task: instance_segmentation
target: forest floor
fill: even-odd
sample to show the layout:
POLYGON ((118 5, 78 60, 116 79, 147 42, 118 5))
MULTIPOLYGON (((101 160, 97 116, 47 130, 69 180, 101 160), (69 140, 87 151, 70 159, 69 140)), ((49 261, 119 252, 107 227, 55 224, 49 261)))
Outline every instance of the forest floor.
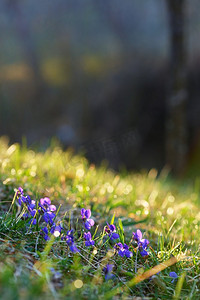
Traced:
POLYGON ((0 138, 0 201, 1 205, 0 224, 0 299, 154 299, 200 299, 200 237, 199 233, 200 219, 200 178, 190 182, 171 180, 164 169, 158 177, 156 169, 137 174, 124 171, 120 174, 110 170, 104 165, 97 167, 91 164, 82 156, 75 155, 69 150, 65 152, 57 146, 51 146, 44 152, 37 152, 17 144, 9 146, 5 138, 0 138))

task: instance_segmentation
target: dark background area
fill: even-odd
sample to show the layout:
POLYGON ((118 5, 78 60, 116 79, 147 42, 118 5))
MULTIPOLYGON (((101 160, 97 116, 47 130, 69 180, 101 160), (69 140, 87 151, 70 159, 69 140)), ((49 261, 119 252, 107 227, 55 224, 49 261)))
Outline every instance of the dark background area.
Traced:
MULTIPOLYGON (((161 170, 166 164, 166 139, 167 105, 171 75, 170 71, 171 65, 169 11, 166 0, 83 0, 1 0, 0 5, 0 32, 1 36, 0 59, 0 135, 8 135, 11 142, 22 142, 22 137, 26 137, 28 145, 42 145, 45 149, 52 137, 57 137, 64 148, 72 147, 77 151, 83 151, 92 162, 99 163, 106 158, 112 168, 118 169, 122 166, 135 170, 155 168, 161 170)), ((185 125, 187 129, 185 170, 198 175, 200 141, 200 84, 200 41, 199 37, 200 19, 200 2, 196 0, 185 1, 184 36, 186 55, 185 63, 187 96, 185 125)))

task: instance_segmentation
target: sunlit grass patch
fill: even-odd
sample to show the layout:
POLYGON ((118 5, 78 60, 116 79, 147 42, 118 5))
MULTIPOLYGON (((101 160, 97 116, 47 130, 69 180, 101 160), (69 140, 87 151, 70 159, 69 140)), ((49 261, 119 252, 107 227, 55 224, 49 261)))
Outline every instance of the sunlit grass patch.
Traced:
POLYGON ((43 153, 22 147, 17 144, 9 146, 4 138, 0 140, 0 199, 1 203, 0 224, 0 291, 5 299, 25 299, 70 298, 103 299, 137 297, 153 299, 180 299, 199 299, 199 279, 200 275, 199 244, 200 239, 199 234, 200 217, 199 208, 199 190, 196 183, 174 182, 165 176, 158 176, 156 170, 138 174, 129 174, 121 176, 113 171, 107 169, 103 166, 98 168, 91 164, 82 156, 73 155, 71 151, 63 152, 59 146, 50 147, 43 153), (31 210, 24 202, 19 205, 18 195, 14 198, 15 191, 20 186, 24 187, 24 195, 29 195, 31 200, 31 210), (144 235, 138 239, 149 240, 149 244, 140 244, 132 238, 137 229, 141 230, 144 235), (61 225, 63 229, 52 228, 55 217, 56 226, 61 225), (119 238, 112 241, 112 234, 117 234, 119 238), (148 251, 148 255, 141 255, 143 250, 148 251), (42 205, 43 213, 39 213, 42 205), (47 199, 51 198, 51 204, 47 199), (9 285, 10 289, 5 288, 9 285))

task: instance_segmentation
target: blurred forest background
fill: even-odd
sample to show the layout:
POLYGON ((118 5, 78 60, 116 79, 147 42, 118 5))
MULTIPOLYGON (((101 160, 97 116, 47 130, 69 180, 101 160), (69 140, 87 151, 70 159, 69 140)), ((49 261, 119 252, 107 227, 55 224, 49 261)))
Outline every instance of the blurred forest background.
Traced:
POLYGON ((198 174, 200 166, 200 57, 200 0, 194 0, 81 0, 0 0, 0 32, 1 36, 0 59, 0 135, 8 135, 11 142, 22 142, 22 137, 26 137, 28 145, 38 145, 47 146, 51 137, 57 137, 65 149, 72 146, 76 151, 83 151, 92 162, 98 163, 105 159, 113 169, 119 169, 122 165, 129 169, 156 168, 160 170, 167 164, 177 172, 181 170, 198 174), (178 7, 173 7, 172 1, 176 3, 178 7))

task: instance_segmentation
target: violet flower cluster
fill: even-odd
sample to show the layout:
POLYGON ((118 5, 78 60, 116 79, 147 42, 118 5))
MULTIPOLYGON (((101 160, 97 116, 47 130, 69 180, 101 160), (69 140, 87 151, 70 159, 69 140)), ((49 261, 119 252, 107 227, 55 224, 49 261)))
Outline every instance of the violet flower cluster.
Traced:
POLYGON ((111 224, 110 226, 107 222, 107 226, 105 226, 105 231, 109 237, 111 239, 109 240, 114 240, 119 238, 119 236, 116 232, 116 230, 115 225, 111 224))
MULTIPOLYGON (((50 236, 53 235, 57 237, 61 236, 61 240, 65 241, 69 248, 73 253, 80 252, 76 245, 74 239, 74 234, 73 230, 68 230, 65 235, 63 231, 63 227, 59 224, 55 223, 56 214, 55 213, 57 209, 56 206, 51 204, 51 200, 47 197, 41 198, 37 204, 35 200, 31 200, 30 196, 24 195, 23 188, 19 187, 16 194, 19 205, 26 209, 26 213, 22 214, 24 219, 30 219, 28 224, 34 225, 38 224, 42 225, 40 232, 41 236, 47 241, 50 240, 50 236), (43 224, 45 223, 45 227, 43 224)), ((93 226, 95 222, 91 217, 91 210, 82 208, 81 211, 81 217, 84 223, 85 229, 90 230, 92 226, 93 226)), ((85 246, 94 246, 95 242, 93 240, 90 232, 84 233, 85 246)))
POLYGON ((17 197, 19 205, 22 206, 26 207, 27 211, 27 212, 23 214, 24 219, 31 218, 30 223, 34 225, 36 225, 36 217, 38 213, 38 217, 40 216, 46 224, 55 225, 54 220, 55 216, 56 206, 51 204, 51 200, 47 197, 43 198, 41 198, 38 204, 38 208, 36 205, 36 201, 31 199, 29 195, 24 195, 23 189, 20 187, 17 192, 17 197))
POLYGON ((81 211, 82 220, 83 220, 85 227, 88 230, 92 229, 91 228, 94 224, 94 220, 90 218, 91 216, 91 211, 90 209, 86 209, 82 208, 81 211))
POLYGON ((114 248, 115 248, 119 255, 122 257, 127 256, 125 257, 129 258, 133 256, 133 254, 130 250, 129 252, 129 248, 128 245, 124 244, 123 246, 123 244, 119 242, 120 243, 115 244, 114 248))
MULTIPOLYGON (((60 237, 61 241, 65 241, 67 245, 71 252, 76 253, 80 253, 80 248, 77 247, 75 239, 75 233, 73 229, 69 228, 69 230, 65 231, 61 224, 55 222, 57 209, 55 205, 52 205, 51 200, 47 197, 41 198, 38 202, 30 198, 30 196, 25 195, 23 189, 19 187, 16 194, 17 199, 19 206, 20 206, 27 211, 23 214, 23 218, 28 220, 30 226, 38 224, 40 232, 41 237, 46 241, 50 240, 52 234, 55 238, 59 239, 60 237)), ((116 232, 116 228, 114 224, 107 224, 104 228, 103 238, 105 238, 108 245, 114 247, 116 255, 123 257, 130 258, 133 256, 133 252, 129 248, 131 242, 129 246, 125 243, 115 241, 115 240, 120 239, 120 235, 116 232), (113 246, 113 240, 116 244, 113 246)), ((83 236, 82 233, 79 239, 80 241, 82 236, 83 237, 82 241, 86 247, 95 247, 95 242, 90 231, 94 225, 96 223, 91 216, 91 210, 89 209, 82 208, 80 213, 83 224, 83 236)), ((133 232, 133 236, 131 241, 137 242, 137 247, 142 257, 148 256, 147 245, 148 247, 149 242, 147 239, 143 239, 142 233, 139 229, 135 232, 133 232)), ((112 264, 108 264, 104 267, 103 271, 106 280, 112 279, 114 276, 112 272, 114 265, 112 264)))
POLYGON ((74 253, 78 252, 79 251, 74 242, 73 230, 68 231, 66 235, 66 236, 61 236, 61 234, 63 230, 63 228, 60 224, 56 224, 55 221, 56 215, 55 213, 57 209, 56 206, 51 204, 51 200, 47 197, 43 198, 41 198, 37 206, 36 207, 36 202, 35 200, 31 200, 30 196, 25 196, 24 193, 23 189, 20 187, 17 192, 17 198, 19 205, 25 207, 28 211, 22 215, 26 219, 31 218, 28 224, 35 225, 37 224, 37 220, 38 218, 38 224, 41 225, 40 232, 41 236, 47 241, 50 240, 50 235, 54 235, 57 239, 60 235, 62 240, 65 240, 70 250, 74 253), (45 222, 45 227, 44 225, 45 222), (36 218, 37 215, 37 219, 36 218))

